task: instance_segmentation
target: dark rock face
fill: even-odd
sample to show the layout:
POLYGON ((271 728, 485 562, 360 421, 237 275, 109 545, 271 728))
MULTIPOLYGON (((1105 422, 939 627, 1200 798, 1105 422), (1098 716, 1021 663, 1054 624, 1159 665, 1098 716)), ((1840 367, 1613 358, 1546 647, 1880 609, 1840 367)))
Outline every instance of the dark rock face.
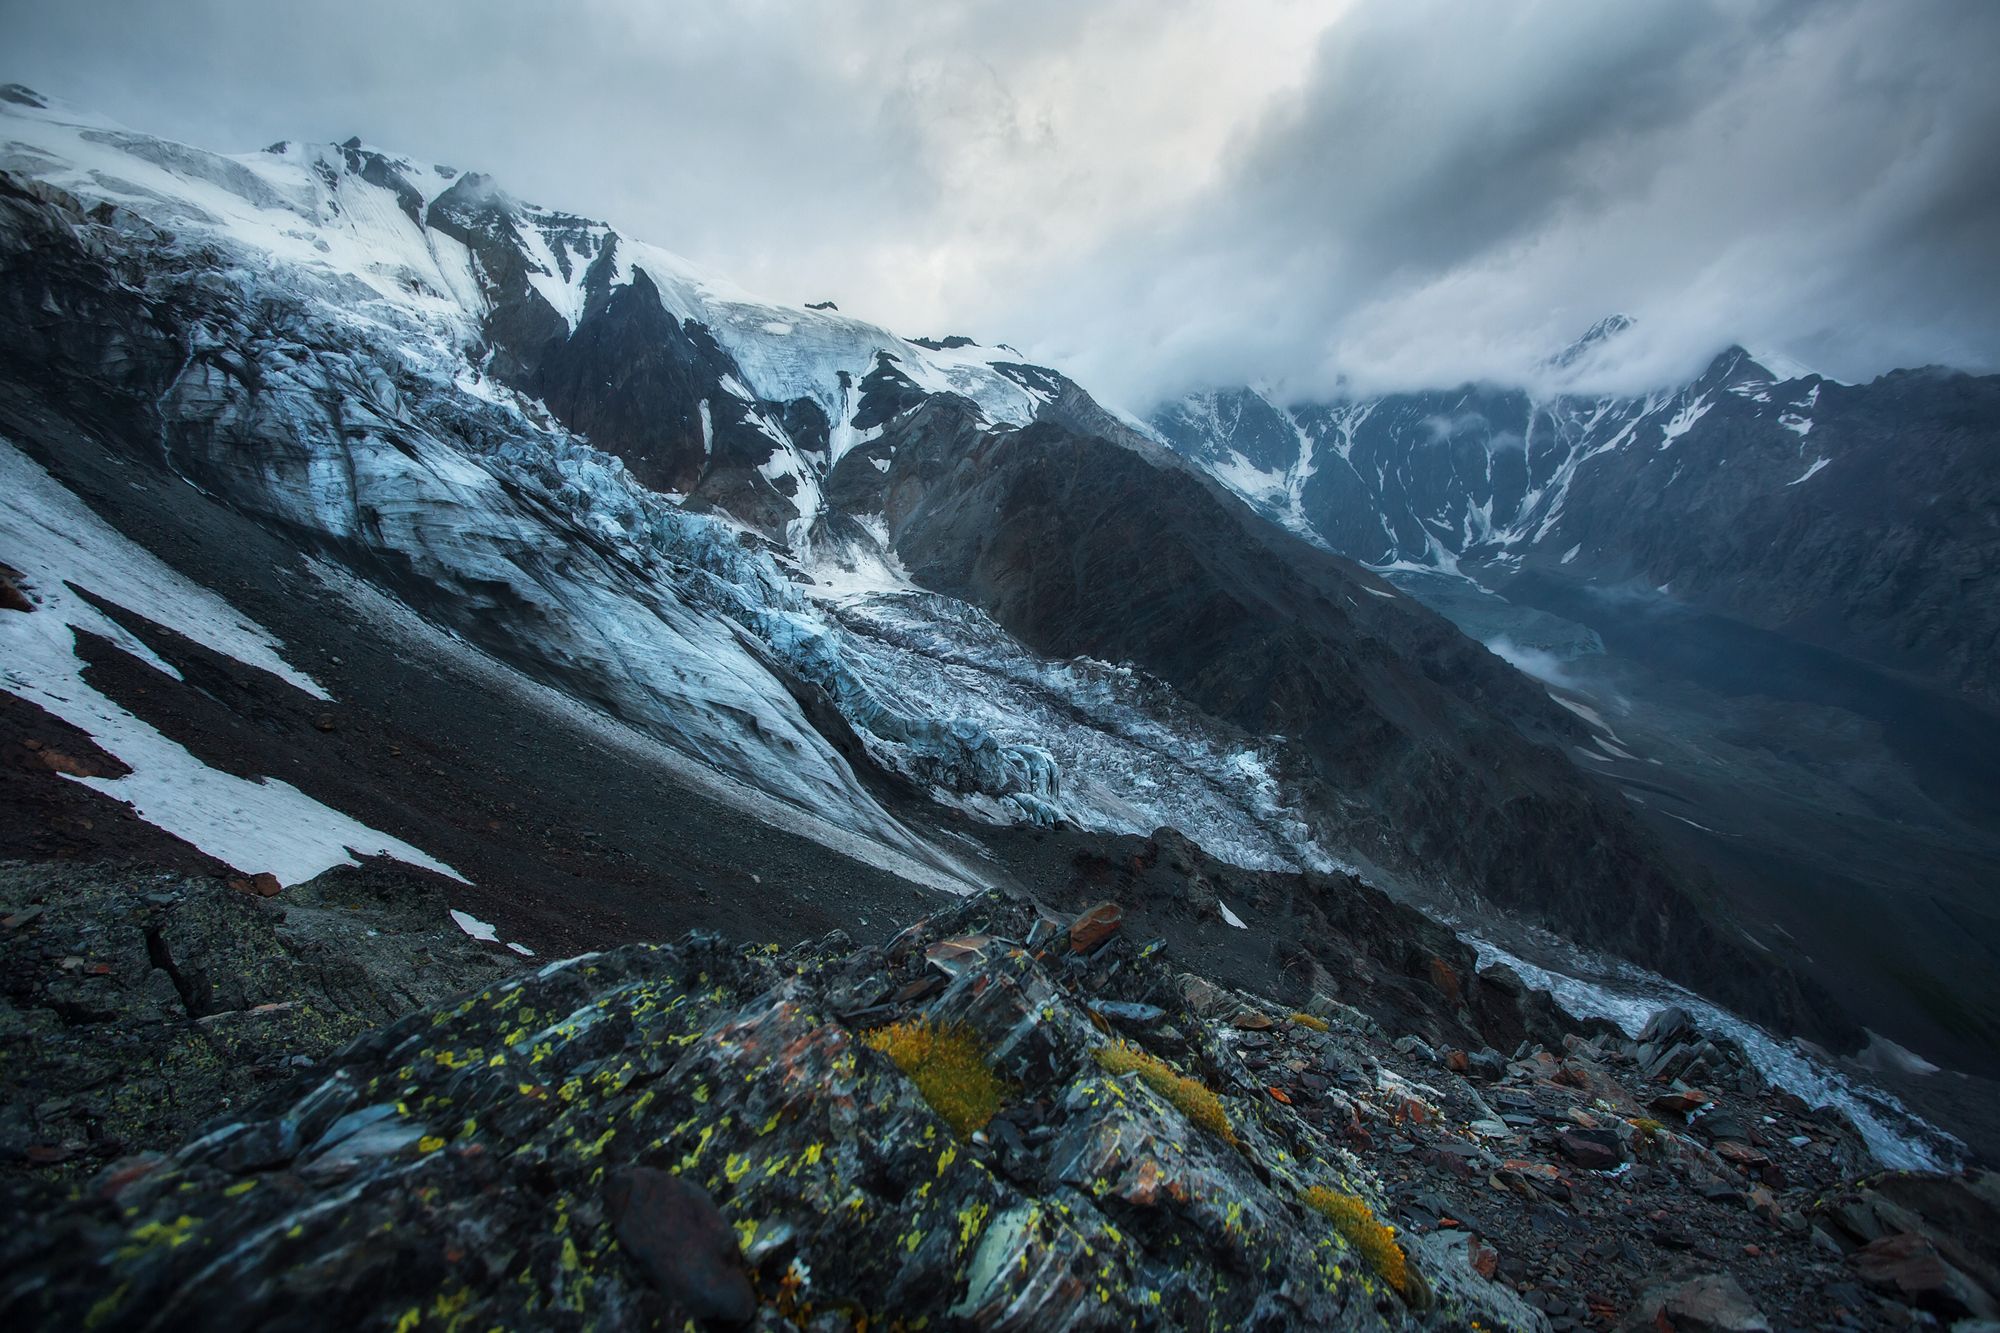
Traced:
POLYGON ((1989 700, 2000 698, 2000 595, 2000 537, 1989 518, 2000 506, 2000 378, 1902 370, 1861 387, 1819 382, 1811 433, 1802 438, 1772 422, 1741 397, 1724 394, 1669 452, 1676 471, 1668 478, 1666 462, 1607 455, 1578 479, 1589 483, 1550 542, 1582 543, 1596 571, 1668 585, 1675 597, 1814 643, 1944 683, 1989 700), (1797 478, 1818 459, 1831 460, 1807 480, 1797 478))
POLYGON ((894 460, 884 480, 883 507, 898 554, 919 582, 980 605, 1011 633, 1042 652, 1131 662, 1167 680, 1202 708, 1253 733, 1286 736, 1291 763, 1316 786, 1333 844, 1359 847, 1383 864, 1477 892, 1493 902, 1538 916, 1573 937, 1632 954, 1779 1022, 1814 1024, 1816 1009, 1766 975, 1709 925, 1695 885, 1666 867, 1657 846, 1607 794, 1581 777, 1553 744, 1576 739, 1579 725, 1516 674, 1433 616, 1350 565, 1262 522, 1195 474, 1048 421, 1017 432, 982 433, 968 406, 937 398, 889 427, 894 460))
MULTIPOLYGON (((1717 1049, 1713 1101, 1772 1139, 1756 1158, 1705 1147, 1683 1116, 1643 1120, 1642 1043, 1579 1028, 1541 995, 1525 1006, 1546 1036, 1464 1074, 1417 1036, 1388 1037, 1412 1010, 1380 984, 1379 961, 1439 943, 1395 924, 1423 919, 1385 901, 1379 925, 1331 952, 1302 1009, 1180 969, 1168 948, 1137 933, 1176 910, 1151 890, 1213 867, 1170 837, 1131 881, 1120 929, 1079 955, 1069 931, 1096 918, 986 894, 868 945, 835 934, 785 951, 694 935, 671 947, 632 946, 501 976, 373 1029, 175 1146, 114 1162, 65 1199, 0 1183, 0 1195, 40 1219, 0 1235, 0 1316, 22 1326, 294 1328, 438 1321, 497 1326, 846 1327, 898 1318, 935 1327, 1207 1328, 1659 1326, 1752 1330, 1766 1326, 1907 1327, 1910 1306, 1949 1315, 1989 1308, 1992 1177, 1884 1176, 1842 1187, 1861 1150, 1840 1121, 1772 1090, 1732 1052, 1717 1049), (930 1099, 951 1095, 871 1047, 869 1034, 911 1021, 963 1036, 1002 1089, 989 1119, 961 1138, 930 1099), (1382 1236, 1329 1222, 1313 1191, 1387 1224, 1408 1275, 1388 1278, 1382 1236), (1572 1141, 1616 1145, 1616 1169, 1573 1159, 1572 1141)), ((1474 1003, 1490 983, 1448 937, 1425 971, 1429 1032, 1486 1041, 1434 979, 1451 970, 1474 1003)))
POLYGON ((996 1328, 1457 1326, 1468 1318, 1520 1328, 1511 1303, 1476 1280, 1454 1282, 1439 1301, 1418 1276, 1398 1295, 1301 1198, 1313 1184, 1366 1193, 1369 1178, 1335 1151, 1324 1130, 1269 1095, 1227 1097, 1233 1142, 1197 1126, 1147 1081, 1108 1073, 1094 1057, 1107 1041, 1084 1015, 1082 994, 1167 1008, 1181 1017, 1173 1051, 1198 1073, 1231 1059, 1207 1026, 1186 1013, 1162 961, 1120 940, 1083 966, 1064 961, 1068 942, 1031 950, 1035 913, 988 898, 871 950, 836 939, 782 956, 695 936, 672 948, 633 947, 553 965, 411 1015, 354 1043, 309 1086, 214 1126, 167 1158, 124 1167, 44 1229, 10 1233, 0 1311, 32 1321, 91 1319, 102 1329, 157 1327, 209 1312, 229 1326, 271 1328, 388 1323, 438 1308, 484 1325, 769 1320, 825 1313, 996 1328), (974 1034, 1010 1090, 999 1118, 969 1141, 957 1138, 896 1066, 858 1041, 856 1027, 902 1012, 974 1034), (938 936, 962 938, 977 927, 992 943, 934 999, 842 1020, 834 997, 887 993, 938 936))
POLYGON ((522 381, 566 425, 624 461, 636 479, 653 490, 678 492, 723 509, 767 534, 782 537, 789 523, 799 518, 797 480, 781 474, 775 482, 759 471, 771 462, 779 447, 773 429, 809 454, 825 454, 829 426, 821 409, 807 398, 783 405, 751 402, 722 386, 741 382, 740 370, 703 325, 671 317, 651 279, 640 269, 625 286, 593 293, 574 332, 549 344, 522 381))
POLYGON ((1649 399, 1533 398, 1524 392, 1477 385, 1356 402, 1278 405, 1244 389, 1197 397, 1161 409, 1152 422, 1178 450, 1219 471, 1246 464, 1270 477, 1268 494, 1250 497, 1271 512, 1306 527, 1335 550, 1375 564, 1401 558, 1428 563, 1436 549, 1475 559, 1506 550, 1548 575, 1668 587, 1676 599, 1992 699, 2000 644, 2000 536, 1985 519, 2000 500, 2000 378, 1900 370, 1855 387, 1811 377, 1785 381, 1734 347, 1690 385, 1649 399))
POLYGON ((88 1174, 111 1158, 176 1141, 208 1118, 305 1077, 360 1032, 457 990, 504 976, 515 956, 444 929, 447 900, 435 881, 391 867, 335 870, 270 900, 232 888, 217 878, 87 867, 17 866, 0 871, 0 900, 34 910, 0 931, 0 969, 7 983, 0 1005, 0 1053, 6 1096, 0 1115, 0 1173, 88 1174))
POLYGON ((513 202, 489 177, 469 172, 431 203, 426 224, 465 245, 478 260, 489 306, 486 334, 496 353, 491 370, 505 381, 532 379, 547 348, 560 345, 569 332, 567 322, 530 283, 527 261, 516 236, 513 202))
POLYGON ((574 334, 551 342, 527 380, 560 420, 624 460, 634 476, 653 489, 689 492, 697 485, 707 465, 709 448, 699 406, 705 399, 724 397, 712 387, 735 369, 703 329, 683 327, 667 313, 651 280, 640 270, 630 284, 610 293, 584 315, 574 334))

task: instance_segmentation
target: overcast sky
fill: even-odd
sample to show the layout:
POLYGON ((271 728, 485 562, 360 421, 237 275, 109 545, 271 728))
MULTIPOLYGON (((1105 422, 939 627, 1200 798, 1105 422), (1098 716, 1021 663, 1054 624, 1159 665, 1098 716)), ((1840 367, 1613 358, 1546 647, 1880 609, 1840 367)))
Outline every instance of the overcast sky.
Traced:
POLYGON ((2000 9, 1983 0, 1677 0, 1673 3, 1175 0, 814 0, 810 3, 478 0, 172 0, 0 0, 0 80, 16 80, 152 132, 235 152, 283 138, 364 139, 414 156, 489 172, 520 196, 602 218, 788 302, 827 298, 907 334, 959 332, 1015 343, 1132 410, 1184 388, 1254 380, 1294 395, 1534 375, 1537 363, 1604 313, 1628 312, 1640 322, 1591 376, 1627 388, 1686 375, 1729 340, 1788 353, 1846 379, 1922 362, 2000 371, 2000 9))

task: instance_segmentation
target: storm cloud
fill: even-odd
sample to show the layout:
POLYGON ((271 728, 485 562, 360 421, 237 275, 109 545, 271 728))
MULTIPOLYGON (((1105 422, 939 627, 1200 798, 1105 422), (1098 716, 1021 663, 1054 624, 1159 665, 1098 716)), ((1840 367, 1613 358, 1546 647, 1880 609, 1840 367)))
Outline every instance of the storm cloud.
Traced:
POLYGON ((1038 0, 940 5, 901 0, 675 5, 635 1, 285 4, 217 0, 29 5, 8 0, 9 77, 157 133, 236 151, 284 138, 364 139, 416 156, 490 172, 521 196, 607 219, 781 300, 827 299, 909 333, 965 332, 1054 362, 1129 410, 1192 387, 1255 381, 1298 396, 1468 380, 1543 381, 1548 356, 1603 314, 1623 312, 1636 324, 1572 371, 1586 384, 1636 389, 1683 376, 1730 340, 1789 355, 1845 379, 1921 363, 2000 370, 2000 78, 2000 4, 1729 1, 1313 4, 1038 0))

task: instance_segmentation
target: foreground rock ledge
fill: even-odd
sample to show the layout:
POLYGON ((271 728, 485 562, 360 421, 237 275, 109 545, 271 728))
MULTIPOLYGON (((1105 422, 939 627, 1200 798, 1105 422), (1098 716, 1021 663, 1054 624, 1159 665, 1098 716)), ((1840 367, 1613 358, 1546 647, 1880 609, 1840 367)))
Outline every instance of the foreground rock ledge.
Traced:
POLYGON ((1862 1144, 1843 1120, 1765 1085, 1739 1048, 1667 1008, 1635 1038, 1575 1019, 1431 926, 1356 898, 1311 934, 1315 960, 1282 978, 1287 1005, 1180 970, 1149 930, 1179 928, 1146 894, 1060 913, 994 895, 963 901, 876 947, 836 934, 784 952, 697 936, 505 973, 444 925, 442 901, 367 912, 352 874, 332 891, 345 915, 322 922, 301 890, 287 908, 215 885, 174 894, 91 875, 15 916, 13 970, 55 988, 9 990, 29 1028, 120 971, 77 982, 53 949, 165 940, 183 980, 257 975, 265 989, 188 1005, 179 1022, 209 1038, 217 1002, 258 1036, 215 1048, 258 1057, 254 1079, 174 1085, 174 1016, 118 1012, 8 1046, 7 1094, 46 1121, 66 1099, 97 1107, 105 1068, 55 1054, 101 1043, 115 1077, 163 1079, 188 1114, 106 1123, 124 1146, 185 1145, 110 1162, 111 1137, 57 1163, 13 1162, 0 1188, 0 1327, 223 1328, 1250 1328, 1354 1327, 1868 1329, 1975 1322, 2000 1310, 2000 1177, 1864 1172, 1862 1144), (334 1010, 353 1043, 262 1021, 292 1013, 269 986, 334 1010), (263 944, 243 969, 202 943, 212 907, 263 944), (382 985, 399 960, 421 960, 405 1018, 382 985), (341 973, 335 939, 379 950, 341 973))
POLYGON ((1542 1317, 1470 1272, 1393 1291, 1299 1195, 1316 1184, 1381 1203, 1361 1163, 1275 1099, 1228 1098, 1235 1144, 1194 1125, 1138 1078, 1108 1075, 1093 1054, 1113 1038, 1088 1006, 1110 996, 1147 1014, 1148 1042, 1197 1077, 1215 1078, 1221 1052, 1160 958, 1119 938, 1084 958, 1061 930, 1023 906, 982 898, 879 949, 834 938, 785 955, 696 937, 558 962, 372 1031, 326 1064, 322 1081, 262 1112, 214 1126, 172 1154, 120 1163, 46 1225, 17 1231, 5 1245, 0 1311, 14 1328, 642 1326, 1100 1328, 1125 1327, 1537 1327, 1542 1317), (1014 1094, 987 1132, 960 1140, 896 1067, 859 1040, 865 1026, 917 1011, 979 1035, 1014 1094), (982 938, 942 989, 898 1005, 891 983, 943 937, 982 938))

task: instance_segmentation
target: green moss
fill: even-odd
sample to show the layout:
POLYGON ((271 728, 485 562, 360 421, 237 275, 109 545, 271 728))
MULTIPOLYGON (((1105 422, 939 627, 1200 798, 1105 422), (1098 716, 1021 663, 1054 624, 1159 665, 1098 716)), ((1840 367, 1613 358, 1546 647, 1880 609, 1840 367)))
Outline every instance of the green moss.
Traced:
POLYGON ((1330 1220, 1335 1229, 1354 1251, 1362 1257, 1380 1277, 1406 1296, 1411 1294, 1412 1286, 1405 1253, 1394 1237, 1394 1230, 1377 1219, 1366 1201, 1355 1195, 1345 1194, 1324 1186, 1314 1186, 1303 1193, 1302 1201, 1330 1220))
POLYGON ((929 1105, 962 1137, 969 1136, 990 1122, 1012 1090, 990 1067, 984 1043, 964 1026, 933 1024, 925 1020, 907 1020, 874 1030, 863 1037, 864 1044, 884 1054, 915 1084, 929 1105))
POLYGON ((1101 1067, 1114 1074, 1137 1073, 1142 1081, 1182 1112, 1191 1122, 1216 1134, 1233 1145, 1236 1138, 1220 1099, 1201 1082, 1178 1073, 1157 1056, 1123 1043, 1115 1043, 1097 1049, 1094 1055, 1101 1067))

